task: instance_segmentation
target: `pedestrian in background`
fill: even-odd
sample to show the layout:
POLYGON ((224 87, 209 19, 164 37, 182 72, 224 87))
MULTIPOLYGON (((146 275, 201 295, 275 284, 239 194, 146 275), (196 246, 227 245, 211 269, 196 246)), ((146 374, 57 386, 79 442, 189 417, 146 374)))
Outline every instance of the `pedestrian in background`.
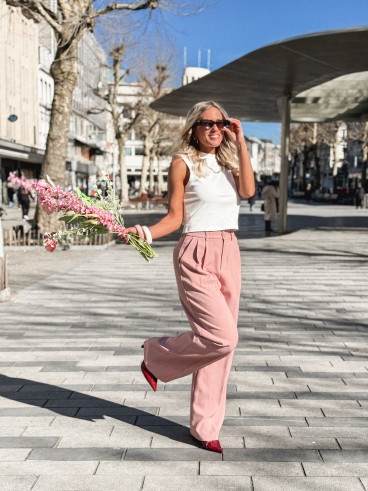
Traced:
POLYGON ((149 240, 167 235, 180 227, 184 218, 183 234, 174 251, 174 264, 180 299, 189 321, 192 330, 176 337, 157 337, 146 340, 144 344, 144 359, 141 368, 146 379, 155 391, 158 379, 166 382, 192 374, 190 421, 190 433, 206 449, 221 453, 222 449, 218 439, 225 412, 227 382, 238 337, 237 326, 241 280, 240 252, 234 230, 238 229, 240 198, 248 198, 255 193, 253 173, 240 121, 229 117, 221 106, 212 101, 197 103, 189 112, 182 132, 177 151, 171 164, 168 177, 169 195, 169 207, 167 215, 158 223, 150 227, 135 226, 125 230, 142 236, 149 240))
POLYGON ((17 198, 18 198, 18 202, 22 209, 22 216, 24 220, 29 220, 29 216, 28 216, 30 205, 30 199, 34 199, 33 198, 29 190, 28 190, 23 186, 22 186, 18 189, 17 198))
POLYGON ((254 211, 254 208, 256 200, 256 194, 253 195, 253 196, 248 199, 249 207, 250 207, 250 211, 254 211))
POLYGON ((364 188, 360 185, 359 185, 355 192, 355 197, 356 209, 361 208, 363 208, 364 204, 364 198, 365 192, 364 188))
POLYGON ((277 220, 278 210, 278 199, 279 195, 278 190, 278 181, 271 181, 271 183, 266 185, 262 190, 262 194, 264 201, 264 209, 265 231, 268 232, 273 232, 272 226, 272 221, 277 220))
POLYGON ((12 208, 14 203, 14 186, 12 182, 8 181, 7 184, 8 203, 8 204, 10 208, 12 208))

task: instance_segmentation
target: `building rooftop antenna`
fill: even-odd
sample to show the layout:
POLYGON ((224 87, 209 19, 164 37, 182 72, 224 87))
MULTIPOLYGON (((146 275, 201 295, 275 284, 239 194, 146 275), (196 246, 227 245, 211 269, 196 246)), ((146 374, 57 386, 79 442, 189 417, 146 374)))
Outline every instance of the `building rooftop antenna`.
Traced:
POLYGON ((184 46, 184 68, 188 67, 187 66, 187 48, 188 47, 184 46))
POLYGON ((207 69, 210 70, 210 59, 211 51, 209 48, 207 51, 207 69))

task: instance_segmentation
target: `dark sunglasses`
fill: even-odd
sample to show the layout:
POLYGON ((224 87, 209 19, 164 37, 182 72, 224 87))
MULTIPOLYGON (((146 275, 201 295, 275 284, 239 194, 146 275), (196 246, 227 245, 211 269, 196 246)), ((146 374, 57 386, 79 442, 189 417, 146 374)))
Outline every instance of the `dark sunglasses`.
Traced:
POLYGON ((226 120, 211 121, 207 120, 202 120, 197 122, 192 126, 194 127, 199 125, 204 127, 206 130, 210 130, 214 125, 218 126, 216 127, 221 130, 225 128, 229 128, 231 124, 230 121, 226 120))

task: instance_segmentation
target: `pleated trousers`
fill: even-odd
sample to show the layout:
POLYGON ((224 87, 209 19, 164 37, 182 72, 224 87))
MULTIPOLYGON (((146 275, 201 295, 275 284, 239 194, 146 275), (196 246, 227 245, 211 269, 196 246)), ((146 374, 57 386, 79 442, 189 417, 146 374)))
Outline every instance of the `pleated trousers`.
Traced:
POLYGON ((144 358, 146 366, 159 380, 166 382, 192 374, 190 425, 191 434, 201 441, 217 440, 225 416, 227 382, 238 337, 237 327, 241 281, 241 265, 239 249, 236 237, 233 231, 217 231, 215 232, 195 232, 183 234, 174 251, 174 265, 180 299, 190 324, 192 330, 176 337, 149 338, 144 344, 144 358))

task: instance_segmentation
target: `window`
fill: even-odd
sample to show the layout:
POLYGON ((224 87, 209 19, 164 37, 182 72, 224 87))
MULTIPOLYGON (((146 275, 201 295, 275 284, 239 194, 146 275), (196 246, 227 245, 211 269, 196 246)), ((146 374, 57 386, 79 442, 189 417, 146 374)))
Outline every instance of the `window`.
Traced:
POLYGON ((130 147, 125 147, 125 155, 127 156, 131 156, 132 154, 132 148, 130 147))
POLYGON ((135 154, 136 156, 140 156, 144 155, 144 151, 142 147, 139 147, 135 148, 135 154))

